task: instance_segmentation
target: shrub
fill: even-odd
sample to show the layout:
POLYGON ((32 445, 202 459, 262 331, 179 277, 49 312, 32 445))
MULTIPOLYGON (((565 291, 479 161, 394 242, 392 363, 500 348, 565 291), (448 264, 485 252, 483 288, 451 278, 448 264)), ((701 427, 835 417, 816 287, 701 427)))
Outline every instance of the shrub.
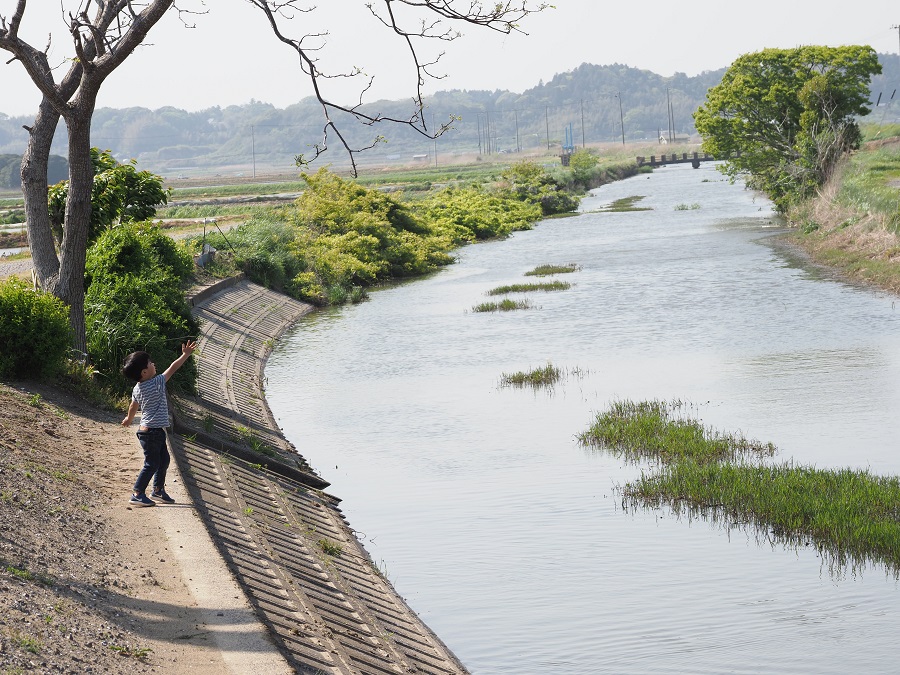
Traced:
MULTIPOLYGON (((155 227, 143 225, 121 225, 103 233, 88 251, 86 275, 89 284, 85 299, 85 315, 88 349, 97 369, 106 379, 106 383, 112 390, 126 393, 133 385, 120 372, 122 361, 127 354, 139 350, 148 351, 163 368, 180 355, 182 342, 198 333, 198 327, 184 298, 180 283, 193 267, 188 252, 164 235, 155 227)), ((174 387, 187 391, 194 391, 196 379, 196 367, 193 361, 188 361, 173 378, 174 387)))
POLYGON ((33 291, 26 283, 16 278, 12 278, 0 283, 0 376, 13 378, 54 376, 63 370, 72 337, 68 319, 68 309, 58 298, 46 293, 33 291))

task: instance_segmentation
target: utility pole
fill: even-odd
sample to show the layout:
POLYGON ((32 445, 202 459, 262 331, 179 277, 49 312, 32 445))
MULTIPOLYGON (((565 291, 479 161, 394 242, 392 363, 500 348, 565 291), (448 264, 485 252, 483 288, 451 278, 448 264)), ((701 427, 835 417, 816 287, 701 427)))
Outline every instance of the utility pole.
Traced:
POLYGON ((255 180, 256 176, 255 149, 255 143, 254 126, 252 125, 250 126, 251 132, 251 143, 252 165, 252 171, 253 177, 255 180))
POLYGON ((435 134, 433 140, 434 164, 436 168, 438 166, 437 155, 437 137, 435 125, 435 115, 436 114, 432 113, 432 133, 435 134))
POLYGON ((481 121, 481 113, 476 113, 476 120, 477 124, 478 136, 479 156, 483 154, 482 151, 482 144, 481 121))
POLYGON ((620 121, 621 125, 622 141, 623 145, 625 145, 625 140, 624 119, 622 103, 620 92, 616 92, 616 98, 618 99, 620 112, 620 121))
POLYGON ((521 152, 520 138, 519 133, 518 119, 517 110, 514 110, 515 119, 516 137, 516 149, 517 153, 521 152))
POLYGON ((546 107, 545 110, 546 135, 547 143, 547 150, 550 151, 549 124, 549 107, 546 107))
POLYGON ((667 100, 667 123, 668 127, 667 131, 669 144, 671 145, 673 141, 672 134, 671 106, 669 91, 669 88, 667 86, 666 90, 667 100))
POLYGON ((585 149, 585 140, 584 117, 584 102, 582 98, 580 102, 581 106, 581 122, 582 148, 585 149))

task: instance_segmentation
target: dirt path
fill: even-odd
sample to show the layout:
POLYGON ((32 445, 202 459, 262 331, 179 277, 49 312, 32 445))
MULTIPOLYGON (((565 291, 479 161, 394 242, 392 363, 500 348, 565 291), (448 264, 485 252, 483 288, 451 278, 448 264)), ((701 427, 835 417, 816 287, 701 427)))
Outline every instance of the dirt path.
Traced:
POLYGON ((119 426, 120 413, 101 411, 60 390, 28 382, 14 389, 0 384, 0 671, 138 673, 164 670, 215 675, 227 672, 287 673, 291 671, 271 643, 224 564, 187 498, 181 478, 174 465, 167 486, 177 504, 136 510, 126 502, 142 459, 134 433, 119 426))

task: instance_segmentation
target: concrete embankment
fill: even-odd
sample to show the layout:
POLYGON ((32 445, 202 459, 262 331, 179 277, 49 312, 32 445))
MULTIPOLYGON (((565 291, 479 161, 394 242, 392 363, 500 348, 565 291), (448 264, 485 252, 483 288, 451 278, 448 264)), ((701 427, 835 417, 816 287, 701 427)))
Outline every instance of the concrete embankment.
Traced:
POLYGON ((313 307, 243 280, 228 280, 193 295, 194 312, 203 325, 198 348, 199 395, 175 400, 176 431, 171 440, 187 489, 222 555, 280 650, 298 672, 354 673, 466 673, 465 668, 398 595, 374 565, 340 512, 338 499, 323 491, 328 485, 281 434, 266 403, 262 388, 264 362, 276 339, 313 307))

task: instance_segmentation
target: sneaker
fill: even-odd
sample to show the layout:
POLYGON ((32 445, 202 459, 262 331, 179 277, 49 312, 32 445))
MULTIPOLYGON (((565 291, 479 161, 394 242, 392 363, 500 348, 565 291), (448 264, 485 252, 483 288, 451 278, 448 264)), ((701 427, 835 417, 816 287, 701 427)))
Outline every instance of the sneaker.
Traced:
POLYGON ((139 507, 155 506, 155 503, 148 498, 145 494, 141 494, 137 495, 133 494, 132 495, 129 502, 132 506, 139 507))
POLYGON ((166 493, 164 489, 159 491, 153 491, 151 494, 151 498, 154 500, 163 502, 169 504, 175 503, 175 500, 166 493))

